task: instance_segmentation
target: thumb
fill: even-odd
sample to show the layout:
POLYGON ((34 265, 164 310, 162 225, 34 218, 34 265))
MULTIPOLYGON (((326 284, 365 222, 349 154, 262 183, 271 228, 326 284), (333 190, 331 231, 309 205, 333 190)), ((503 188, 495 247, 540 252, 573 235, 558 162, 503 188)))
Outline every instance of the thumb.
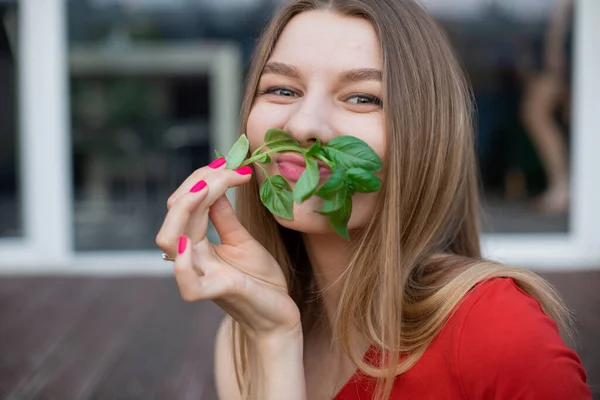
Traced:
POLYGON ((252 237, 239 221, 235 213, 233 208, 226 195, 222 195, 214 202, 209 211, 209 217, 213 224, 222 242, 220 243, 234 245, 252 239, 252 237))

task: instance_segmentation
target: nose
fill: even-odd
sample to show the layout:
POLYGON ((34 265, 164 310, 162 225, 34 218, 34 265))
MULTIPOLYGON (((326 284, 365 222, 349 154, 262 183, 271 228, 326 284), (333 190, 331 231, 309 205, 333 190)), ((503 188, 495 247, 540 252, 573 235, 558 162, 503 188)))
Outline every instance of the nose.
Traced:
POLYGON ((305 95, 302 100, 296 103, 296 107, 286 124, 284 128, 287 131, 303 146, 309 146, 318 140, 325 144, 335 137, 335 132, 330 121, 331 117, 331 110, 326 101, 319 98, 316 94, 312 96, 305 95))

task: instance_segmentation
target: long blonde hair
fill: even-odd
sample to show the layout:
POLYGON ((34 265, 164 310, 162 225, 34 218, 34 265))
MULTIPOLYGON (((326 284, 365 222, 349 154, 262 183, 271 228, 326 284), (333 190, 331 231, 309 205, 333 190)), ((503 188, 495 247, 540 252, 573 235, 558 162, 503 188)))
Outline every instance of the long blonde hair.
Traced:
MULTIPOLYGON (((377 399, 389 398, 394 377, 409 370, 419 359, 468 291, 481 281, 495 277, 512 277, 524 291, 537 299, 546 313, 557 322, 563 339, 569 340, 570 315, 556 291, 543 279, 531 272, 483 260, 480 251, 478 183, 472 131, 472 98, 470 88, 445 36, 427 12, 413 0, 295 0, 284 6, 267 27, 258 45, 248 78, 241 114, 240 134, 245 130, 262 71, 284 27, 297 14, 311 10, 325 10, 370 21, 378 35, 383 56, 384 113, 386 117, 387 149, 384 181, 372 219, 357 235, 355 250, 340 280, 342 289, 332 330, 342 349, 357 367, 377 380, 377 399), (380 349, 380 362, 375 365, 369 364, 352 348, 357 338, 366 339, 380 349)), ((253 178, 250 184, 238 190, 237 215, 249 231, 278 261, 287 279, 290 294, 298 305, 305 320, 309 319, 313 309, 311 268, 299 233, 281 227, 259 200, 257 181, 253 178)), ((247 398, 251 381, 248 364, 253 352, 244 333, 234 322, 232 334, 237 378, 243 398, 247 398)))

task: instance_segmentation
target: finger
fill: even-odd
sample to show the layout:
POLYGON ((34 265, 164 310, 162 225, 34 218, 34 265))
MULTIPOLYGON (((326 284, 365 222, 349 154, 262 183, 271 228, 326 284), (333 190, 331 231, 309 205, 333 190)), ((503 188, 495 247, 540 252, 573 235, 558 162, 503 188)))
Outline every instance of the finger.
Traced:
MULTIPOLYGON (((208 195, 210 190, 205 181, 200 180, 194 187, 194 190, 199 189, 195 192, 188 192, 185 196, 180 196, 168 212, 156 238, 157 245, 167 254, 171 256, 176 254, 179 237, 185 234, 188 225, 190 221, 190 217, 198 208, 198 207, 208 195)), ((205 219, 204 224, 208 225, 208 217, 206 212, 204 212, 205 219)), ((203 223, 201 221, 194 221, 195 226, 203 223)))
POLYGON ((206 166, 198 169, 188 176, 182 184, 178 188, 169 198, 167 201, 167 208, 169 209, 176 201, 180 196, 185 194, 189 192, 192 187, 198 182, 204 178, 204 176, 212 170, 222 169, 226 169, 226 163, 225 158, 221 157, 216 159, 206 166))
POLYGON ((204 170, 201 182, 205 182, 205 185, 210 188, 198 205, 195 201, 193 210, 187 202, 190 194, 181 195, 170 208, 165 221, 164 239, 167 245, 174 246, 176 238, 183 234, 187 235, 193 244, 197 243, 205 237, 208 226, 208 213, 210 208, 219 197, 223 196, 228 189, 248 182, 251 176, 252 168, 248 166, 235 170, 230 170, 223 168, 204 170))
POLYGON ((214 300, 222 309, 225 304, 230 303, 243 298, 242 291, 245 279, 244 274, 238 271, 230 270, 206 276, 200 278, 196 293, 198 300, 214 300))
POLYGON ((202 203, 202 206, 208 208, 212 206, 221 196, 225 194, 228 189, 245 184, 245 183, 249 182, 253 171, 250 166, 245 166, 235 170, 221 169, 208 172, 203 178, 211 188, 210 192, 206 198, 202 203))
POLYGON ((238 244, 253 238, 250 234, 243 226, 238 219, 230 202, 226 196, 222 195, 214 202, 209 211, 209 218, 213 223, 222 243, 225 244, 238 244))
POLYGON ((200 275, 207 275, 211 270, 217 260, 212 245, 209 241, 205 236, 204 238, 194 245, 193 252, 193 267, 196 272, 200 275))
POLYGON ((187 301, 212 300, 222 300, 226 297, 231 297, 242 292, 244 284, 244 277, 242 273, 232 268, 219 268, 220 261, 215 254, 209 240, 205 238, 193 246, 188 238, 190 250, 186 249, 177 258, 175 264, 175 269, 176 277, 182 297, 187 301))
POLYGON ((182 298, 186 301, 190 302, 199 300, 200 278, 195 270, 194 271, 192 260, 192 251, 189 239, 182 235, 179 240, 178 253, 174 265, 174 273, 182 298))

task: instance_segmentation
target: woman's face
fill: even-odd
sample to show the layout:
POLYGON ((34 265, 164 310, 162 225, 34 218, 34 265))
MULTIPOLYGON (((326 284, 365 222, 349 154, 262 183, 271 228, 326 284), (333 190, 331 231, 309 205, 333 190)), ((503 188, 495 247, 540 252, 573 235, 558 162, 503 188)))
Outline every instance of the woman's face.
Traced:
MULTIPOLYGON (((385 148, 384 118, 381 100, 383 90, 381 81, 382 61, 379 42, 372 25, 366 20, 344 16, 324 11, 309 11, 295 16, 284 29, 262 73, 255 102, 249 116, 246 133, 250 141, 252 151, 263 143, 265 132, 271 128, 284 129, 297 139, 302 146, 309 146, 318 139, 325 144, 337 136, 354 136, 363 140, 383 159, 385 148)), ((322 199, 314 196, 301 204, 294 203, 294 219, 290 221, 276 217, 281 225, 294 230, 307 233, 322 233, 333 232, 326 217, 314 212, 322 209, 322 199)), ((351 219, 348 225, 350 230, 364 226, 372 216, 377 199, 377 193, 354 195, 351 219)), ((275 155, 265 167, 270 175, 283 175, 293 187, 304 167, 286 157, 275 155)), ((328 171, 322 168, 322 182, 328 178, 328 171)), ((258 179, 262 183, 265 175, 257 168, 258 179)))

